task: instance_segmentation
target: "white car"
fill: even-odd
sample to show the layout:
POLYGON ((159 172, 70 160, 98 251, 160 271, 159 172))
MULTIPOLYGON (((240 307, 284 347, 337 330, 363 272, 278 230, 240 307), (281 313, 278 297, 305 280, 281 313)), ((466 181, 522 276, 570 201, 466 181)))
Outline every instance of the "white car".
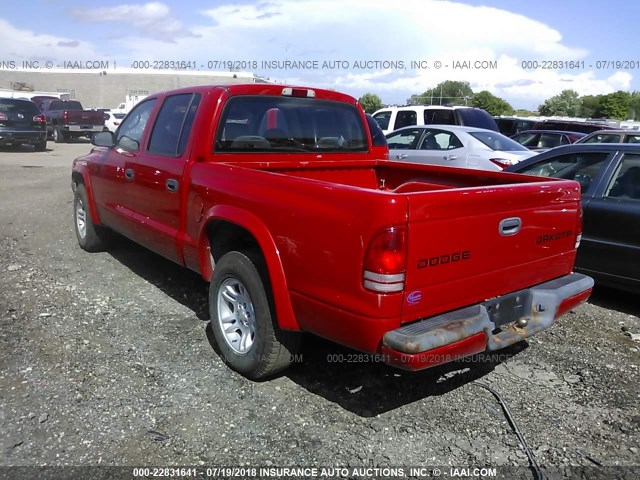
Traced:
POLYGON ((389 160, 430 164, 467 168, 499 171, 537 154, 507 137, 495 131, 472 127, 443 125, 430 125, 405 127, 386 135, 387 142, 389 147, 389 160))
POLYGON ((115 132, 122 120, 127 114, 108 111, 104 111, 105 123, 105 128, 112 132, 115 132))

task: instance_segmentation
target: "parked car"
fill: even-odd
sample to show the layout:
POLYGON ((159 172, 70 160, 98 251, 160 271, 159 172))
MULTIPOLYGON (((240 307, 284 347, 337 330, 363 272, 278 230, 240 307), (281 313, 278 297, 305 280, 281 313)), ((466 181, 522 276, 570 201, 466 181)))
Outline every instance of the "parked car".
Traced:
POLYGON ((498 127, 493 117, 484 110, 479 108, 460 106, 404 106, 402 107, 387 107, 374 112, 373 117, 380 125, 385 134, 409 126, 431 125, 435 124, 442 125, 462 125, 498 131, 498 127))
POLYGON ((442 125, 406 127, 386 135, 389 148, 389 158, 392 160, 477 169, 499 171, 506 167, 535 155, 533 152, 507 137, 495 131, 470 127, 442 125))
POLYGON ((0 98, 0 145, 5 146, 33 145, 36 151, 46 151, 46 120, 44 115, 40 114, 35 104, 30 100, 11 98, 0 98))
POLYGON ((529 130, 539 121, 531 119, 515 117, 493 117, 496 123, 500 132, 505 135, 510 137, 522 131, 529 130))
POLYGON ((568 131, 546 130, 526 130, 510 137, 510 138, 531 150, 540 153, 554 147, 575 143, 586 135, 585 133, 568 131))
POLYGON ((561 120, 544 120, 536 123, 531 129, 548 130, 555 130, 579 132, 588 134, 600 130, 609 130, 614 129, 614 127, 610 127, 602 123, 595 123, 579 121, 561 120))
POLYGON ((126 115, 127 114, 121 113, 116 113, 108 111, 103 111, 105 121, 104 124, 105 127, 104 130, 107 131, 115 132, 117 128, 126 115))
POLYGON ((505 171, 576 180, 581 184, 584 215, 582 241, 578 253, 576 269, 595 278, 597 283, 640 293, 640 145, 626 144, 576 144, 556 148, 506 169, 505 171))
POLYGON ((640 143, 640 130, 635 130, 620 129, 618 130, 598 130, 582 138, 575 143, 640 143))

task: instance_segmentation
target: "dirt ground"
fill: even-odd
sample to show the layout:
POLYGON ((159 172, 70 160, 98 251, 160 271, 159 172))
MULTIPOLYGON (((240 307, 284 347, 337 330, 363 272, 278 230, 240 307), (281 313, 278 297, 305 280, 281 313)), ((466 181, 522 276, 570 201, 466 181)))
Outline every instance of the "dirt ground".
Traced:
POLYGON ((107 253, 89 254, 78 248, 72 222, 71 161, 91 148, 87 143, 50 144, 48 152, 38 153, 25 149, 0 153, 0 467, 45 465, 60 466, 163 466, 168 465, 258 467, 314 466, 319 467, 370 467, 360 475, 349 469, 348 478, 387 478, 382 467, 401 467, 408 478, 410 467, 441 467, 441 476, 467 478, 453 468, 497 468, 497 478, 535 478, 527 455, 496 398, 483 385, 495 390, 508 407, 515 423, 543 471, 552 478, 640 478, 640 344, 628 336, 640 333, 640 299, 629 294, 598 289, 590 301, 559 320, 551 329, 512 349, 413 374, 372 362, 357 362, 355 353, 318 338, 306 338, 301 361, 280 377, 261 382, 251 382, 227 368, 212 349, 207 307, 207 285, 201 278, 122 238, 107 253))

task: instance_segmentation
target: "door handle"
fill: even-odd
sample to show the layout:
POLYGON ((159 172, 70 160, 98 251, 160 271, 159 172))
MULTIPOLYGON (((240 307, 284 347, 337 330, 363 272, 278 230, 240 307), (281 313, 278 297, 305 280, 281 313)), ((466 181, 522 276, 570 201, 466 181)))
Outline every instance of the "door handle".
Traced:
POLYGON ((457 155, 445 155, 444 154, 443 159, 451 161, 452 160, 454 160, 458 158, 457 155))
POLYGON ((171 192, 177 192, 179 184, 177 180, 175 179, 167 179, 166 182, 166 189, 171 192))
POLYGON ((517 234, 521 230, 522 224, 522 220, 518 217, 513 217, 511 218, 507 218, 502 220, 499 224, 499 231, 500 235, 504 236, 508 236, 517 234))
POLYGON ((409 156, 406 154, 397 154, 396 157, 398 159, 405 159, 409 156))
POLYGON ((133 180, 135 175, 134 172, 134 170, 130 168, 129 168, 125 170, 125 178, 128 180, 133 180))

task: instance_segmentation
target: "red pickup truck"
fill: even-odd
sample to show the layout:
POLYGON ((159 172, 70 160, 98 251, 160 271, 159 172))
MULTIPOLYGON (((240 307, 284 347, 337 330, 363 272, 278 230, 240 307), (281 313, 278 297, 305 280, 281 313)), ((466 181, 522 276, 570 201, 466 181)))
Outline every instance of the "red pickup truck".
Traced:
POLYGON ((103 112, 92 110, 84 110, 80 102, 73 100, 63 100, 52 98, 54 99, 46 99, 39 104, 39 108, 42 114, 46 116, 47 130, 47 134, 51 136, 55 143, 62 143, 70 139, 74 139, 84 136, 90 137, 93 133, 102 132, 105 128, 105 120, 103 112))
POLYGON ((203 276, 210 284, 209 305, 212 329, 224 362, 251 379, 271 375, 289 365, 299 347, 300 332, 309 332, 373 355, 389 364, 414 371, 487 350, 496 350, 522 340, 550 326, 556 318, 588 299, 593 279, 572 272, 581 233, 580 187, 577 182, 513 174, 391 162, 379 127, 362 110, 354 98, 334 91, 277 85, 245 85, 192 87, 149 96, 133 108, 115 133, 105 132, 94 135, 92 152, 73 161, 74 221, 79 245, 88 252, 104 249, 112 229, 203 276))

